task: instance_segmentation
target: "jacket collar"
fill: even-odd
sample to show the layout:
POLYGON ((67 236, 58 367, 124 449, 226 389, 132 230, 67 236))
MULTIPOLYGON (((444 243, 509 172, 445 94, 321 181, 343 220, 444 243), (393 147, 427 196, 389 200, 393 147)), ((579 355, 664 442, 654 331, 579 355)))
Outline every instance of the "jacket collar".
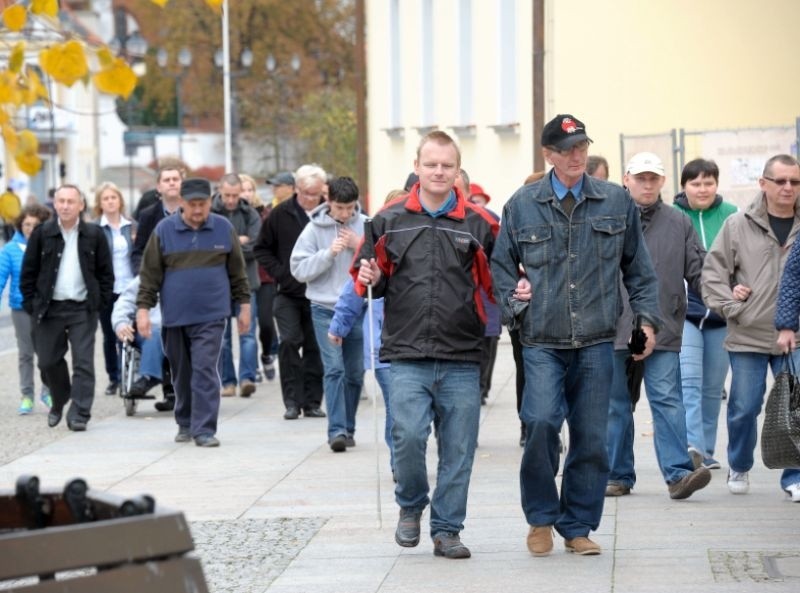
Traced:
MULTIPOLYGON (((444 217, 460 221, 464 220, 466 216, 466 208, 464 196, 460 192, 457 187, 453 186, 456 196, 456 204, 454 208, 444 215, 444 217)), ((410 190, 405 205, 406 210, 417 213, 426 213, 425 209, 420 202, 419 193, 420 185, 418 181, 410 190)))
MULTIPOLYGON (((584 198, 601 200, 606 198, 606 193, 601 184, 606 182, 601 182, 591 177, 584 173, 583 178, 582 194, 584 198)), ((553 173, 548 173, 539 183, 539 191, 533 197, 538 201, 544 203, 556 200, 556 197, 551 185, 550 176, 553 173)))

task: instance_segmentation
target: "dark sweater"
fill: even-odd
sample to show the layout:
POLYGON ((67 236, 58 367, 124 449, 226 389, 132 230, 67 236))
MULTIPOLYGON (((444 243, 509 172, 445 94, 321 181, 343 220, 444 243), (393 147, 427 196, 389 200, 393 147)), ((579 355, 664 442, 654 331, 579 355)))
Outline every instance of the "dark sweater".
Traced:
POLYGON ((212 213, 201 227, 195 230, 184 222, 179 211, 159 223, 145 249, 140 273, 141 283, 137 299, 137 308, 151 309, 157 303, 160 292, 163 327, 174 327, 191 325, 229 318, 232 314, 232 301, 250 304, 250 290, 243 257, 237 234, 230 223, 223 217, 212 213))

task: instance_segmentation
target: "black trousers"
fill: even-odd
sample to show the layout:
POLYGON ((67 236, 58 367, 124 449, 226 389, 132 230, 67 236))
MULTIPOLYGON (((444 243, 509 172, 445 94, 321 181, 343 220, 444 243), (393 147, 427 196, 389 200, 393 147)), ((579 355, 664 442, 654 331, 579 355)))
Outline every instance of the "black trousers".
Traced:
POLYGON ((220 402, 220 378, 217 370, 222 346, 222 341, 227 319, 186 326, 172 327, 162 327, 162 337, 165 354, 169 361, 176 400, 174 413, 177 424, 182 428, 188 428, 193 437, 212 435, 216 434, 220 402))
POLYGON ((310 303, 307 299, 288 297, 279 293, 275 298, 274 307, 274 315, 280 335, 280 341, 278 355, 281 386, 285 408, 294 407, 300 410, 308 410, 321 407, 323 392, 322 378, 323 368, 311 316, 310 303))
POLYGON ((277 331, 273 311, 276 288, 274 283, 265 283, 260 285, 256 293, 257 312, 258 316, 259 338, 262 355, 272 356, 273 352, 273 346, 277 346, 277 331))
POLYGON ((50 389, 53 402, 53 410, 61 411, 68 401, 73 400, 66 415, 68 422, 79 420, 86 421, 90 420, 95 388, 94 359, 95 335, 98 319, 97 313, 88 311, 86 303, 73 301, 52 301, 45 316, 38 322, 34 321, 33 335, 34 345, 43 379, 50 389), (72 364, 72 377, 65 357, 68 348, 71 354, 72 364))

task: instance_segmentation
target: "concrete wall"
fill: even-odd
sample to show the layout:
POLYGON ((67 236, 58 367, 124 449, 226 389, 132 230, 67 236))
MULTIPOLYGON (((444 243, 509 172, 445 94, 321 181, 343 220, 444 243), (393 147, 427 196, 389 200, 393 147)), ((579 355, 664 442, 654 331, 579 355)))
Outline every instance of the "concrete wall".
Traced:
MULTIPOLYGON (((800 77, 796 76, 795 28, 800 20, 800 0, 646 0, 545 0, 545 119, 568 111, 584 121, 595 143, 590 151, 608 157, 613 180, 621 179, 620 134, 656 134, 678 128, 701 130, 793 125, 800 112, 800 77)), ((499 15, 506 1, 471 0, 473 122, 459 121, 459 13, 464 1, 433 0, 433 52, 423 53, 423 0, 398 0, 400 41, 398 50, 402 85, 399 121, 391 122, 391 86, 392 38, 390 24, 392 0, 367 2, 368 91, 370 188, 373 206, 389 190, 401 185, 409 172, 420 135, 415 127, 431 123, 451 133, 455 124, 474 123, 474 136, 456 136, 462 148, 464 168, 493 196, 492 206, 497 210, 531 171, 539 131, 532 124, 532 1, 513 0, 516 40, 499 39, 499 15), (515 48, 514 80, 518 119, 514 134, 499 134, 488 127, 498 122, 499 86, 509 84, 510 76, 500 82, 497 71, 498 53, 511 42, 515 48), (422 95, 433 92, 434 119, 424 122, 421 115, 422 95), (432 62, 434 77, 429 89, 420 84, 424 61, 432 62), (392 136, 383 129, 397 126, 392 136)))

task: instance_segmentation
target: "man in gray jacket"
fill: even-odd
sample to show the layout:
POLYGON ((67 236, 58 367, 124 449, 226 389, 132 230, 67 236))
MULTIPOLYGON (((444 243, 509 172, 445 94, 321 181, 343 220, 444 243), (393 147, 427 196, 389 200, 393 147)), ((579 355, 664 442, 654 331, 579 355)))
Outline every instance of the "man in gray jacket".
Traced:
POLYGON ((356 322, 353 331, 339 343, 329 341, 328 334, 336 303, 342 288, 348 280, 351 263, 363 233, 364 216, 361 212, 358 203, 359 189, 350 177, 340 177, 329 182, 329 200, 310 212, 310 219, 300 235, 293 249, 290 260, 291 273, 298 282, 306 283, 306 296, 311 303, 312 320, 324 368, 323 382, 328 416, 328 443, 333 452, 344 452, 348 446, 354 446, 355 417, 363 382, 363 339, 360 321, 356 322))
MULTIPOLYGON (((789 253, 800 232, 800 212, 797 207, 800 196, 800 165, 792 155, 780 154, 767 160, 759 183, 761 191, 746 209, 727 218, 710 249, 704 264, 702 294, 705 303, 713 310, 727 319, 727 334, 724 345, 730 356, 732 378, 727 410, 728 445, 727 454, 729 466, 728 487, 731 494, 746 494, 749 490, 749 470, 753 467, 759 417, 765 395, 767 370, 770 366, 774 376, 779 372, 785 345, 777 343, 779 333, 774 325, 779 282, 789 253)), ((787 468, 782 471, 781 488, 791 494, 800 488, 800 468, 787 468)), ((796 364, 800 365, 800 351, 794 350, 793 356, 796 364)))
MULTIPOLYGON (((685 412, 682 401, 679 356, 687 300, 684 280, 694 290, 699 291, 704 252, 689 218, 681 212, 664 204, 659 195, 665 181, 663 162, 654 153, 642 152, 633 156, 626 167, 624 183, 639 209, 644 238, 656 272, 662 323, 653 353, 646 359, 635 364, 643 365, 643 377, 653 417, 655 451, 660 470, 668 486, 669 496, 674 499, 685 499, 709 483, 711 476, 709 469, 701 465, 695 469, 688 451, 685 412)), ((624 285, 620 281, 624 310, 617 324, 608 424, 609 478, 605 496, 628 495, 636 480, 633 451, 634 425, 626 368, 630 364, 628 346, 635 320, 624 285)))
MULTIPOLYGON (((253 248, 261 227, 261 221, 257 211, 241 196, 242 190, 242 181, 238 175, 231 173, 222 177, 219 186, 219 195, 215 197, 212 211, 228 219, 236 230, 245 261, 247 274, 251 292, 251 312, 256 310, 256 292, 260 285, 253 248)), ((252 314, 248 331, 239 335, 239 347, 240 353, 238 374, 241 397, 248 397, 256 391, 256 375, 258 368, 258 346, 256 338, 257 316, 252 314)), ((222 384, 221 396, 228 397, 236 395, 237 377, 233 362, 232 335, 231 323, 225 328, 223 347, 220 359, 220 372, 222 384)), ((233 316, 238 316, 238 307, 234 307, 233 316)))

